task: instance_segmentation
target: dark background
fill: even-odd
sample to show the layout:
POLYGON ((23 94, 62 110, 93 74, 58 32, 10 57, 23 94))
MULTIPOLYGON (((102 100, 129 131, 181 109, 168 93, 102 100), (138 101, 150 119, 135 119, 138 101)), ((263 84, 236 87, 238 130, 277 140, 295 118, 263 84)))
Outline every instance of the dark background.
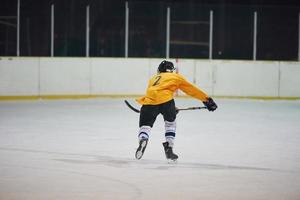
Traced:
MULTIPOLYGON (((213 41, 213 59, 238 59, 251 60, 253 56, 253 14, 256 10, 258 16, 257 27, 257 60, 298 60, 299 18, 300 7, 298 1, 266 1, 258 0, 254 1, 204 0, 191 0, 187 1, 173 0, 160 1, 156 0, 129 0, 129 57, 166 57, 166 10, 169 5, 171 12, 170 57, 175 58, 208 58, 209 54, 208 42, 209 38, 209 14, 212 9, 214 14, 213 41)), ((51 3, 55 5, 55 27, 54 56, 72 56, 81 57, 86 56, 86 6, 90 4, 90 57, 125 57, 125 0, 21 0, 20 16, 20 56, 50 56, 51 3)), ((17 0, 1 0, 0 15, 0 56, 16 56, 16 28, 17 0)))

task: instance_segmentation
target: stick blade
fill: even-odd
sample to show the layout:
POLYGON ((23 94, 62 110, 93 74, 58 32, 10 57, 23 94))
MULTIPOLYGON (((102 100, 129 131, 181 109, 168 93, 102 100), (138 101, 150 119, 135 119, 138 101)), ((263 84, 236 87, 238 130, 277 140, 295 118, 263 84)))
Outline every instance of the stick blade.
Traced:
POLYGON ((141 113, 139 112, 141 111, 135 108, 126 100, 124 100, 125 104, 132 110, 137 113, 141 113))

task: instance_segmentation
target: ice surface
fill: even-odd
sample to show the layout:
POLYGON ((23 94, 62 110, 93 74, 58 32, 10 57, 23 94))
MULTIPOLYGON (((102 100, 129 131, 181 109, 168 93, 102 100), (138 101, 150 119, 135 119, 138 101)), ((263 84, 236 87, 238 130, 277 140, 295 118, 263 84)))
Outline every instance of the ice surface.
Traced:
MULTIPOLYGON (((156 199, 189 200, 199 199, 208 200, 267 200, 300 200, 300 101, 273 101, 216 99, 220 109, 212 113, 205 110, 181 111, 177 118, 177 133, 174 150, 179 156, 178 163, 168 163, 164 156, 162 143, 164 139, 164 124, 161 116, 158 117, 152 131, 147 149, 141 160, 135 160, 134 154, 137 147, 138 115, 126 107, 122 99, 108 99, 80 100, 0 102, 0 199, 20 200, 69 199, 150 200, 156 199)), ((177 107, 201 106, 198 101, 190 99, 176 99, 177 107)), ((138 107, 132 99, 132 104, 138 107)))

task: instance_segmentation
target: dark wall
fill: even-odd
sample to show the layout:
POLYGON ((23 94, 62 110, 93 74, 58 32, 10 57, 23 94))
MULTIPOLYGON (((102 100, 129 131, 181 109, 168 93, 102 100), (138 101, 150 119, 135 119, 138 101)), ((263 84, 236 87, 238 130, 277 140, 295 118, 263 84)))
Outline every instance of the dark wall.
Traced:
MULTIPOLYGON (((258 13, 257 30, 257 60, 298 60, 299 3, 295 1, 268 1, 258 0, 254 1, 204 0, 190 0, 186 1, 174 0, 157 1, 149 0, 140 1, 136 0, 128 0, 129 10, 129 57, 166 57, 166 15, 167 7, 171 8, 170 58, 209 58, 209 13, 213 10, 213 59, 242 59, 251 60, 253 56, 253 34, 254 12, 258 13)), ((90 57, 124 57, 125 53, 125 0, 21 0, 20 20, 20 56, 50 56, 51 20, 51 4, 55 4, 54 52, 54 56, 72 56, 81 57, 86 56, 86 6, 90 5, 90 57)), ((2 0, 0 11, 0 56, 15 56, 17 47, 16 30, 17 0, 2 0)))

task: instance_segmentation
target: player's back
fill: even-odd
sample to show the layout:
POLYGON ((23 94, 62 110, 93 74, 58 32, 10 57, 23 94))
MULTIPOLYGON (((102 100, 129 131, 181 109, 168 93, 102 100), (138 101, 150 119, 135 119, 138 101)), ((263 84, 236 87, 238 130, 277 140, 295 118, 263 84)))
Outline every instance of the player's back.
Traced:
POLYGON ((149 80, 148 89, 153 90, 170 90, 174 92, 177 88, 178 90, 178 86, 180 83, 182 78, 180 74, 165 72, 167 73, 160 73, 156 75, 155 75, 149 80))
POLYGON ((149 81, 148 87, 147 90, 146 95, 138 100, 138 102, 145 105, 146 104, 157 105, 171 100, 173 97, 174 92, 177 90, 182 80, 183 79, 181 75, 174 73, 164 72, 166 73, 160 73, 156 75, 153 76, 149 81))

